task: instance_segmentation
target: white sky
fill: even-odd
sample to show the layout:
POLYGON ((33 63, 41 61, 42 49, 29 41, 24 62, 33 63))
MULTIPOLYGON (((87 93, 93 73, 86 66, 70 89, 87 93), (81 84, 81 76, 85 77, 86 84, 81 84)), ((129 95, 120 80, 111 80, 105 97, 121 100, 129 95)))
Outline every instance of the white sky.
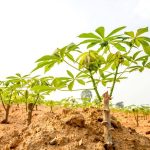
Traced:
MULTIPOLYGON (((93 30, 99 26, 105 26, 107 30, 111 30, 119 26, 124 25, 128 26, 128 30, 134 30, 137 28, 146 26, 150 27, 150 0, 81 0, 0 0, 0 80, 7 76, 12 75, 18 72, 25 74, 29 73, 35 66, 34 62, 40 57, 46 54, 50 53, 55 49, 71 42, 75 40, 77 35, 84 32, 89 32, 93 30)), ((149 70, 141 74, 135 74, 131 76, 120 84, 118 84, 114 94, 113 102, 123 101, 127 104, 150 104, 150 77, 150 70, 149 70)), ((67 94, 61 94, 52 94, 52 97, 57 98, 67 97, 67 94)), ((70 96, 74 93, 69 93, 70 96)), ((56 72, 58 73, 58 69, 56 72)))

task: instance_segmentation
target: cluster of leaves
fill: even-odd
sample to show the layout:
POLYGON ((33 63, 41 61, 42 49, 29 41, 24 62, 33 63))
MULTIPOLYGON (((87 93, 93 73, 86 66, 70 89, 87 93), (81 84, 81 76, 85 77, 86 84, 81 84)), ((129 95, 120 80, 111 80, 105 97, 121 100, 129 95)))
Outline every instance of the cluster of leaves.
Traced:
POLYGON ((113 112, 114 111, 117 111, 122 112, 128 115, 129 116, 133 115, 135 119, 137 127, 138 125, 139 127, 139 123, 140 119, 145 120, 147 120, 149 115, 150 115, 150 106, 148 105, 141 105, 139 106, 135 105, 132 105, 128 106, 119 108, 118 106, 113 107, 115 106, 112 107, 113 112))
MULTIPOLYGON (((34 105, 42 103, 45 96, 50 94, 50 92, 58 90, 66 90, 73 91, 75 83, 77 83, 86 86, 86 84, 91 84, 93 87, 90 89, 94 90, 97 96, 97 100, 94 103, 94 105, 100 102, 102 98, 102 95, 99 91, 99 85, 104 86, 110 87, 109 95, 112 96, 115 87, 115 83, 127 78, 126 75, 131 72, 138 71, 142 72, 146 69, 150 69, 150 38, 143 35, 149 31, 147 27, 138 29, 135 32, 131 31, 127 31, 123 32, 122 30, 126 28, 125 26, 117 28, 108 34, 107 35, 104 27, 99 27, 93 32, 87 33, 83 33, 79 35, 80 41, 79 43, 72 43, 68 45, 61 48, 56 49, 52 55, 46 55, 40 58, 36 61, 37 65, 33 71, 35 71, 41 68, 44 68, 44 72, 48 72, 57 64, 65 63, 72 68, 76 70, 76 73, 74 74, 71 69, 66 69, 67 76, 53 77, 54 76, 42 77, 36 76, 31 78, 30 75, 21 76, 19 73, 14 76, 7 77, 5 81, 0 81, 0 99, 5 109, 13 103, 26 103, 26 110, 28 103, 33 103, 34 105)), ((77 107, 81 104, 76 104, 67 100, 60 102, 65 106, 70 105, 74 106, 75 104, 77 107)), ((45 104, 53 107, 56 103, 52 101, 50 101, 45 104)), ((85 100, 84 106, 91 106, 92 104, 85 100)))
POLYGON ((115 111, 119 111, 123 112, 127 114, 132 114, 134 113, 132 112, 137 113, 142 116, 144 117, 142 118, 146 118, 149 114, 150 116, 150 106, 148 105, 139 105, 141 106, 133 105, 129 105, 129 106, 118 108, 120 107, 112 106, 112 110, 115 111))
POLYGON ((76 44, 72 43, 62 48, 57 49, 52 55, 46 55, 37 60, 37 66, 34 70, 41 69, 39 68, 44 68, 45 72, 49 71, 51 67, 48 66, 53 66, 56 64, 65 63, 79 72, 75 76, 70 70, 66 70, 69 77, 59 77, 54 80, 54 86, 58 89, 66 88, 69 90, 73 90, 75 81, 76 81, 80 84, 84 85, 91 82, 99 100, 101 101, 101 95, 97 88, 99 84, 105 86, 110 87, 110 96, 112 96, 115 84, 115 83, 127 78, 125 75, 132 72, 137 71, 141 72, 146 69, 150 69, 150 59, 149 61, 150 53, 150 38, 145 36, 144 33, 148 32, 148 27, 138 29, 135 32, 131 31, 127 31, 123 32, 121 31, 127 27, 124 26, 117 28, 108 34, 104 33, 106 32, 104 27, 100 27, 95 30, 95 32, 83 33, 78 36, 82 41, 76 44))
POLYGON ((51 86, 49 82, 54 78, 50 77, 41 77, 41 78, 37 76, 33 77, 31 77, 28 75, 21 76, 18 72, 15 76, 11 76, 7 77, 5 81, 1 81, 0 84, 0 100, 6 113, 4 121, 1 122, 6 123, 8 123, 8 120, 9 110, 13 103, 14 104, 18 104, 25 103, 26 105, 26 111, 28 111, 28 104, 33 104, 33 106, 32 111, 35 105, 43 103, 43 101, 46 95, 55 90, 55 88, 51 86))

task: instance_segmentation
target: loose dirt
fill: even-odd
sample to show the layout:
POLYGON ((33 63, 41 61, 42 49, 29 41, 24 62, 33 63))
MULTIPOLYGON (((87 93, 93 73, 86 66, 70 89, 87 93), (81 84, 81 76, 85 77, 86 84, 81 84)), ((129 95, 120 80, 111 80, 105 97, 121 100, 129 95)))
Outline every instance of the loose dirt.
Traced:
MULTIPOLYGON (((38 107, 38 110, 33 112, 33 117, 32 122, 28 127, 26 122, 27 116, 24 106, 19 107, 13 106, 10 113, 9 120, 9 124, 0 124, 0 150, 54 150, 104 150, 103 126, 101 125, 102 119, 102 110, 94 108, 78 109, 55 108, 53 112, 50 111, 50 108, 42 106, 38 107)), ((134 120, 132 116, 128 118, 124 114, 117 112, 113 112, 112 121, 113 130, 112 131, 112 137, 115 149, 116 150, 150 150, 150 138, 146 137, 145 133, 150 127, 148 123, 141 122, 140 127, 136 128, 134 120)), ((4 120, 4 112, 2 107, 0 105, 0 121, 4 120)))

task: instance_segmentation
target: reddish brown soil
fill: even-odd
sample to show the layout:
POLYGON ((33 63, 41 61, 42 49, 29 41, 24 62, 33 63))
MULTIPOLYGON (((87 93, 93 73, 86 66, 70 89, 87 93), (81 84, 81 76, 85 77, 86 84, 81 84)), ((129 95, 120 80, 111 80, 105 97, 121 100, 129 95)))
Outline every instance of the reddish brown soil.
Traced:
POLYGON ((136 130, 136 132, 137 132, 149 138, 150 138, 150 134, 144 134, 148 131, 150 131, 150 115, 145 117, 143 115, 139 115, 139 125, 137 128, 135 117, 134 119, 134 115, 129 113, 130 114, 126 114, 122 112, 112 112, 112 116, 113 114, 121 124, 126 127, 130 127, 136 130))
MULTIPOLYGON (((9 124, 0 124, 0 150, 11 150, 9 149, 18 150, 104 150, 103 145, 104 145, 103 132, 103 126, 101 125, 102 117, 102 111, 98 109, 93 108, 72 110, 70 109, 55 108, 54 112, 50 112, 50 108, 42 106, 38 107, 38 111, 34 111, 32 123, 27 127, 25 107, 24 109, 22 105, 19 109, 15 105, 11 110, 9 118, 9 124)), ((145 131, 150 130, 149 123, 142 121, 141 120, 140 127, 136 128, 135 123, 132 116, 128 118, 124 114, 115 112, 114 114, 117 118, 117 120, 121 121, 121 126, 118 122, 116 127, 112 132, 112 136, 115 150, 150 150, 150 139, 147 137, 145 137, 145 131)), ((0 105, 0 121, 2 121, 4 117, 4 112, 2 107, 0 105)), ((117 123, 115 116, 111 118, 117 123)))

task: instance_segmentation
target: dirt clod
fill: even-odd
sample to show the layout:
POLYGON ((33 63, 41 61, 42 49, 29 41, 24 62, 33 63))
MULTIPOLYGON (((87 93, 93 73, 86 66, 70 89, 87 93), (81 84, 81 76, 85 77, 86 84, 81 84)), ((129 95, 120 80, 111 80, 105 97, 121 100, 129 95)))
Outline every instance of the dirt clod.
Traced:
POLYGON ((70 116, 64 119, 64 122, 68 125, 76 127, 81 127, 81 128, 85 126, 85 120, 83 115, 81 114, 77 114, 70 116))
POLYGON ((150 134, 150 131, 148 131, 144 134, 150 134))
MULTIPOLYGON (((104 150, 104 139, 103 135, 104 131, 102 124, 102 110, 95 108, 81 109, 65 109, 59 108, 53 109, 54 113, 50 112, 48 107, 40 106, 38 107, 38 111, 33 110, 33 116, 31 124, 28 127, 26 124, 27 115, 25 109, 25 107, 20 105, 18 109, 10 113, 10 124, 0 124, 0 150, 11 150, 9 149, 16 150, 104 150)), ((129 128, 126 123, 125 117, 121 117, 125 120, 121 120, 115 113, 114 117, 111 116, 112 127, 114 128, 111 133, 112 133, 112 139, 115 150, 150 150, 150 139, 146 137, 146 130, 142 135, 136 132, 140 127, 136 128, 133 125, 129 128), (122 125, 126 124, 126 127, 122 125)), ((0 121, 3 120, 4 111, 0 111, 0 121)), ((148 131, 149 126, 146 127, 147 131, 148 131)))

